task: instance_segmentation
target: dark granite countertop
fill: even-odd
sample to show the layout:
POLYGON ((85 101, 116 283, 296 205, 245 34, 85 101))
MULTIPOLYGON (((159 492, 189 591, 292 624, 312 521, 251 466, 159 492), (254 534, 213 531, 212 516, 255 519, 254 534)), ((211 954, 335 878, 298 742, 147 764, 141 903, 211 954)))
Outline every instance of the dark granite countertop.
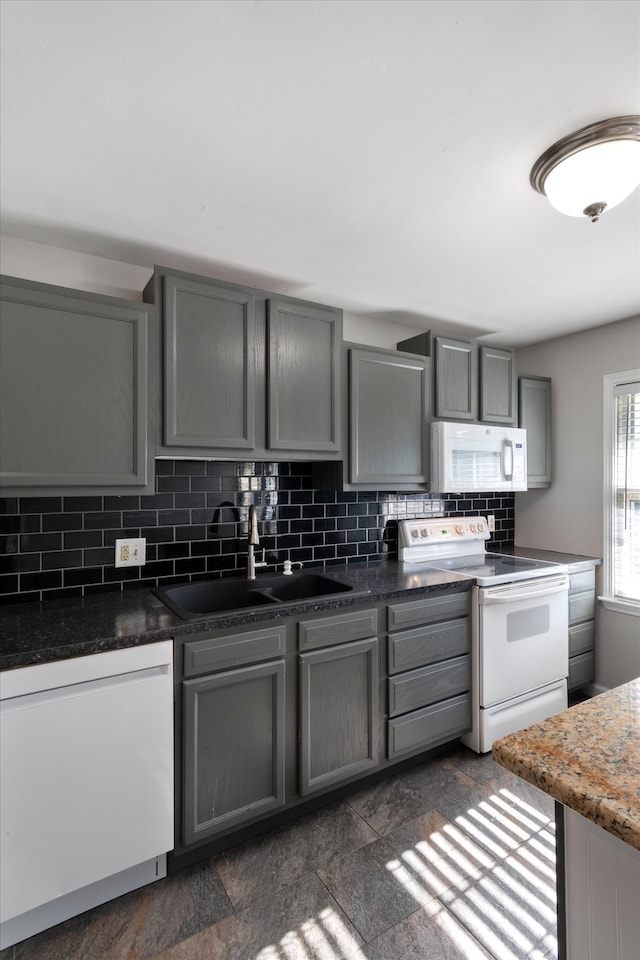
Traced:
POLYGON ((20 605, 0 609, 0 669, 4 670, 112 650, 206 631, 214 632, 234 626, 334 609, 343 609, 358 604, 408 596, 413 591, 436 591, 452 586, 474 585, 474 580, 447 572, 425 568, 408 572, 396 561, 384 561, 373 564, 355 564, 305 569, 329 574, 353 585, 355 592, 312 601, 282 604, 186 622, 180 619, 148 589, 109 593, 89 598, 20 605))

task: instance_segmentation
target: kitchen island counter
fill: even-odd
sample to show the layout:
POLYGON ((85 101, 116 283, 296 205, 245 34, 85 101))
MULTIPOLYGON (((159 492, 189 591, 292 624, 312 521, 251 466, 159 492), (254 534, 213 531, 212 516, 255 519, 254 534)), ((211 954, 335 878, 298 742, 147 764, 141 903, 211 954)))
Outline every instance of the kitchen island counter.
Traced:
POLYGON ((492 751, 496 762, 547 793, 556 800, 557 853, 558 960, 637 960, 640 940, 640 912, 637 905, 640 886, 640 678, 624 684, 535 725, 495 742, 492 751))
POLYGON ((640 678, 577 705, 544 721, 494 742, 493 757, 497 763, 539 788, 564 805, 640 851, 640 678))

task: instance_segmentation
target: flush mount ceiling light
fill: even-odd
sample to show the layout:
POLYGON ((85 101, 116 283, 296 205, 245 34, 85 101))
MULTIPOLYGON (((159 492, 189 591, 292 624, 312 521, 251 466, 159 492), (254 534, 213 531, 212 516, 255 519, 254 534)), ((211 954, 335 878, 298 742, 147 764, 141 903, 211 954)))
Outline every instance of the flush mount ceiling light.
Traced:
POLYGON ((593 222, 597 222, 603 212, 617 205, 629 196, 640 183, 640 114, 618 117, 593 123, 556 142, 537 159, 530 173, 531 186, 546 197, 557 210, 570 216, 586 216, 593 222))

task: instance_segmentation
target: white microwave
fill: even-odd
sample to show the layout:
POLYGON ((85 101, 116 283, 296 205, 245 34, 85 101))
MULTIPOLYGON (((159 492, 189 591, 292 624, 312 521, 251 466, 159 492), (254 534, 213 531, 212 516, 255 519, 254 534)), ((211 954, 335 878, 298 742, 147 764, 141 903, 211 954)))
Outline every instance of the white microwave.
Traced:
POLYGON ((525 429, 496 426, 486 424, 434 421, 431 425, 431 491, 444 493, 511 491, 522 491, 527 489, 527 450, 525 429))

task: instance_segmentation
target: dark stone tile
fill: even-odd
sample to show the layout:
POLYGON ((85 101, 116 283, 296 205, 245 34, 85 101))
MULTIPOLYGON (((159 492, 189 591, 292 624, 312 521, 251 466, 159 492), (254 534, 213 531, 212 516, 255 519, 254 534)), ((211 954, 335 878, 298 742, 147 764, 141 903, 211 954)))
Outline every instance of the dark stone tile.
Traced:
POLYGON ((432 812, 355 851, 337 856, 324 868, 318 869, 318 874, 348 917, 367 942, 432 900, 449 887, 464 880, 467 876, 479 877, 483 868, 491 866, 492 861, 483 851, 468 843, 464 849, 457 845, 451 823, 437 813, 432 812))
POLYGON ((376 834, 343 802, 336 802, 305 816, 291 824, 271 830, 255 840, 238 845, 215 858, 214 863, 230 898, 236 908, 244 906, 267 889, 294 883, 305 874, 329 862, 337 853, 355 849, 374 840, 376 834))
POLYGON ((232 913, 232 909, 218 876, 208 860, 96 908, 29 939, 16 947, 16 960, 132 960, 151 960, 175 944, 184 941, 232 913))
POLYGON ((518 778, 508 774, 480 787, 468 798, 454 798, 447 804, 440 802, 436 808, 455 824, 456 828, 470 840, 487 851, 496 861, 504 859, 521 845, 545 830, 552 836, 550 829, 553 825, 544 809, 544 803, 526 795, 521 795, 518 778))
POLYGON ((425 905, 366 945, 365 952, 366 960, 492 960, 491 955, 485 951, 460 922, 439 902, 435 900, 425 905))
POLYGON ((261 898, 233 916, 227 918, 158 956, 157 960, 259 960, 298 960, 352 958, 364 958, 361 939, 318 878, 310 873, 299 883, 291 883, 284 888, 263 889, 261 898))
POLYGON ((543 957, 550 952, 554 955, 557 950, 554 882, 545 882, 531 870, 523 871, 515 856, 487 871, 477 882, 466 882, 444 892, 439 899, 455 917, 492 956, 528 960, 533 957, 543 957))
POLYGON ((505 772, 503 768, 496 764, 490 753, 482 755, 461 744, 456 750, 449 755, 446 762, 455 767, 479 783, 486 783, 499 777, 505 772))
POLYGON ((432 810, 446 811, 447 805, 455 800, 467 801, 478 785, 461 771, 446 765, 446 761, 436 760, 426 762, 389 777, 349 796, 348 801, 355 811, 380 835, 389 833, 405 823, 432 810))

